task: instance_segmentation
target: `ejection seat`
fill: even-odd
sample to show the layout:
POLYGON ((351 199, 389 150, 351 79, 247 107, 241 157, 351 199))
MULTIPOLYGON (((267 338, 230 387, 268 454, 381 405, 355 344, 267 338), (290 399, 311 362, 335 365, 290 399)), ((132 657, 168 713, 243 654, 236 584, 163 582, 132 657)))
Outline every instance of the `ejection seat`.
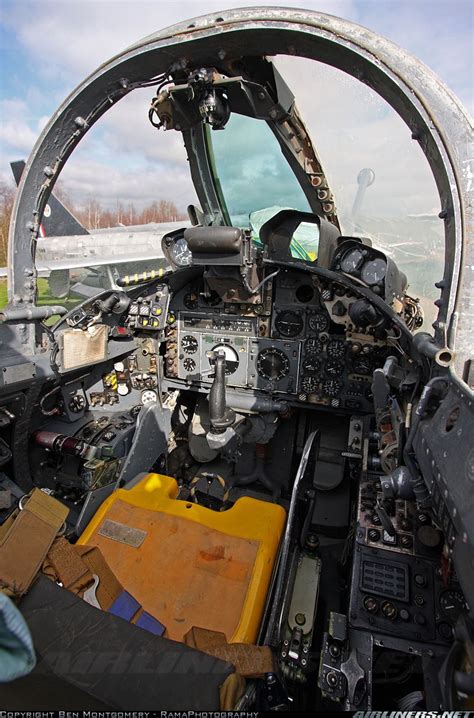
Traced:
MULTIPOLYGON (((195 627, 224 634, 228 643, 256 643, 257 637, 286 515, 282 506, 248 497, 239 498, 229 510, 215 511, 192 502, 178 499, 178 485, 173 478, 157 474, 147 474, 135 480, 132 486, 115 491, 102 505, 79 539, 78 543, 99 547, 108 564, 121 583, 145 610, 164 625, 166 638, 185 643, 187 633, 195 627)), ((98 584, 97 593, 99 602, 107 600, 98 584)))
MULTIPOLYGON (((145 613, 165 629, 163 635, 142 628, 114 612, 106 581, 99 581, 94 592, 101 611, 41 574, 18 605, 31 631, 39 663, 33 673, 0 688, 1 704, 10 709, 25 708, 25 695, 30 696, 27 707, 48 709, 73 708, 164 709, 218 710, 232 707, 244 688, 231 653, 214 654, 195 640, 196 636, 221 636, 226 645, 256 643, 285 519, 283 507, 248 497, 239 498, 229 510, 217 512, 192 502, 179 500, 176 480, 155 473, 139 476, 128 488, 118 489, 105 501, 78 540, 79 552, 98 547, 118 583, 145 613)), ((245 661, 251 652, 270 651, 247 645, 245 661)))

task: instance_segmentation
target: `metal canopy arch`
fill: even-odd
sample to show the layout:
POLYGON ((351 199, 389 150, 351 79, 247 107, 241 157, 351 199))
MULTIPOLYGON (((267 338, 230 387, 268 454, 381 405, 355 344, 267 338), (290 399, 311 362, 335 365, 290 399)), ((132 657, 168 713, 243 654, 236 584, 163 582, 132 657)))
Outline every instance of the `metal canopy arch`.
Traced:
MULTIPOLYGON (((445 268, 434 335, 441 346, 448 344, 457 351, 456 367, 460 373, 474 343, 474 330, 469 314, 472 303, 472 266, 474 266, 471 170, 469 164, 469 146, 472 140, 472 125, 458 100, 428 67, 393 43, 354 23, 326 14, 285 8, 259 7, 231 10, 207 15, 167 28, 136 43, 101 66, 78 86, 55 113, 41 134, 30 156, 21 181, 13 210, 9 238, 9 301, 14 306, 35 304, 36 274, 34 262, 35 243, 45 205, 64 163, 90 127, 115 103, 133 89, 134 83, 145 81, 168 70, 172 64, 185 62, 216 65, 223 56, 227 59, 244 55, 271 55, 284 54, 301 56, 334 66, 368 85, 389 103, 410 128, 430 164, 439 192, 445 231, 445 268)), ((30 344, 34 334, 31 327, 30 344)))

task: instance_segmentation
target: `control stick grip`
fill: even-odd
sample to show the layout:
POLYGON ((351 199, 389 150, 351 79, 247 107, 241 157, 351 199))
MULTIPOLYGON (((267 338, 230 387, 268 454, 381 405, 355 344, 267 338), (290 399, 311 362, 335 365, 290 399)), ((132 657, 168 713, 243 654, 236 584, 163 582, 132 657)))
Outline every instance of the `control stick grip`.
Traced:
POLYGON ((227 407, 225 386, 226 368, 226 361, 225 354, 221 351, 213 353, 215 363, 214 380, 211 387, 209 397, 209 415, 212 428, 216 431, 226 431, 224 430, 235 422, 235 413, 231 408, 227 407))

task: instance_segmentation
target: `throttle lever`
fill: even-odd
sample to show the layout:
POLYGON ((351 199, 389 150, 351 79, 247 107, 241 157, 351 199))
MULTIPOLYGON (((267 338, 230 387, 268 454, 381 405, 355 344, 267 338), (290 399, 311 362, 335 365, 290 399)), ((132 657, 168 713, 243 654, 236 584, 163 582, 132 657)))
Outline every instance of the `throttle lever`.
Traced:
POLYGON ((378 499, 375 508, 376 513, 379 517, 383 527, 391 537, 396 536, 396 531, 394 526, 384 506, 383 506, 378 499))

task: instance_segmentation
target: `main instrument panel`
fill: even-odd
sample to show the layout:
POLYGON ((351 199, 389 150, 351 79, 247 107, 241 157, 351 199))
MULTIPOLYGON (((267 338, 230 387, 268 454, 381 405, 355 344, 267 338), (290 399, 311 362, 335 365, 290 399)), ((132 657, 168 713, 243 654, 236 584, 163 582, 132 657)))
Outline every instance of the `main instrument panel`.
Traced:
POLYGON ((265 299, 261 305, 244 305, 224 303, 217 296, 207 297, 200 291, 199 281, 195 286, 187 286, 175 294, 170 304, 173 322, 169 327, 166 358, 166 376, 180 380, 189 385, 210 385, 214 377, 213 369, 214 353, 221 350, 226 356, 227 386, 281 395, 298 402, 307 402, 356 411, 372 411, 371 383, 373 370, 382 365, 388 353, 385 343, 369 332, 355 328, 343 320, 349 316, 349 306, 356 298, 340 287, 324 286, 306 273, 296 270, 284 270, 267 283, 265 299))

